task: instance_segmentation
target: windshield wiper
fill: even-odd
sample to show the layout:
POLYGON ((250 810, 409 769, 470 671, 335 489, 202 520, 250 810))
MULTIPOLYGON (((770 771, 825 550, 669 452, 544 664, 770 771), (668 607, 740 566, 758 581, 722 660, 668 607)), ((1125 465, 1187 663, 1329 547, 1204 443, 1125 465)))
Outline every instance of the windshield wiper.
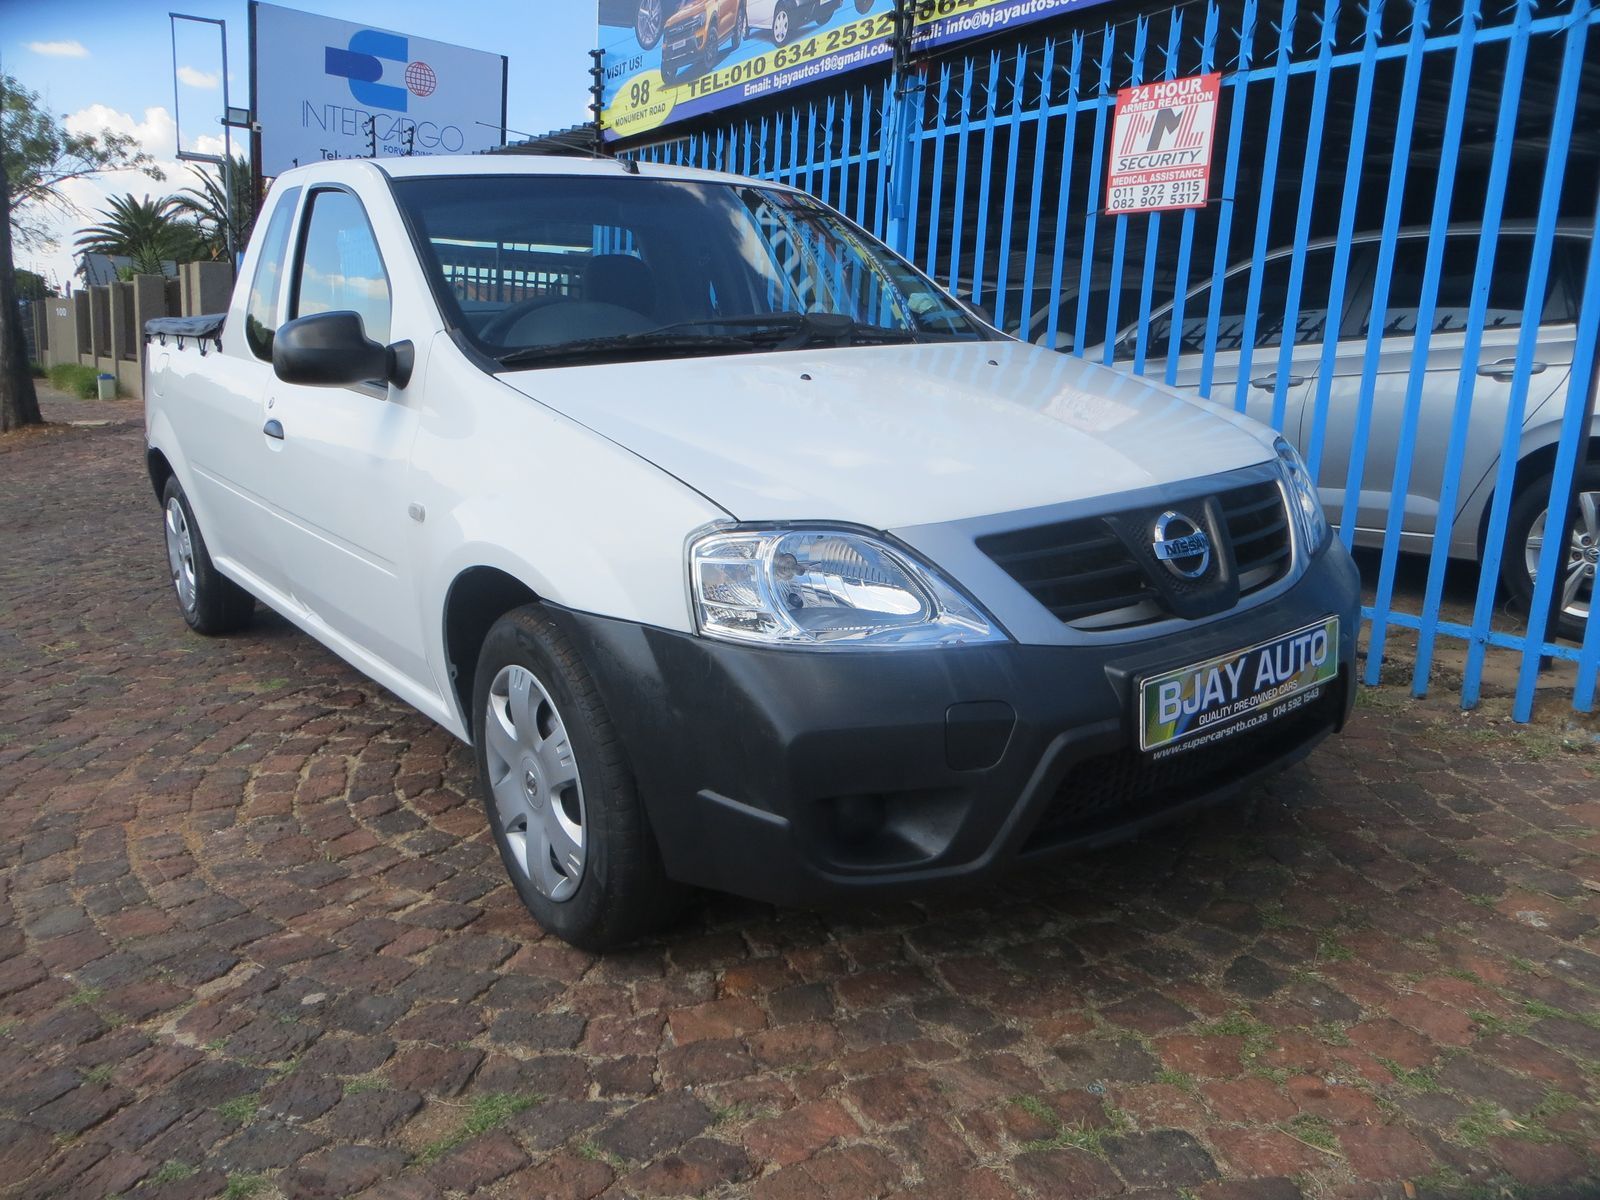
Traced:
POLYGON ((916 331, 861 323, 845 314, 780 312, 776 313, 703 318, 671 324, 655 332, 723 327, 750 330, 744 336, 754 340, 773 334, 786 335, 773 348, 785 350, 826 342, 844 345, 881 344, 919 341, 916 331))
POLYGON ((575 358, 602 356, 614 353, 629 354, 635 351, 649 351, 669 353, 715 352, 748 350, 751 345, 749 338, 662 330, 581 339, 547 345, 523 347, 495 356, 501 366, 513 366, 575 358))
POLYGON ((735 352, 756 349, 789 350, 820 343, 843 345, 894 344, 919 340, 913 331, 857 323, 846 315, 817 313, 780 313, 706 318, 678 322, 650 330, 515 349, 496 356, 502 367, 644 351, 670 353, 735 352), (696 332, 720 327, 738 331, 727 333, 696 332))

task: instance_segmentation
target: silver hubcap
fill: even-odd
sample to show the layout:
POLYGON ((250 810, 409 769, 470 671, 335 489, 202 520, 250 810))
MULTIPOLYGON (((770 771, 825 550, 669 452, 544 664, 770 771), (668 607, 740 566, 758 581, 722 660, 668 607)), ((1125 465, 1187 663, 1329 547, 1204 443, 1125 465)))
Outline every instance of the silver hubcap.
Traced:
POLYGON ((661 0, 643 0, 638 7, 636 22, 636 35, 642 47, 650 48, 657 42, 661 34, 663 21, 661 0))
POLYGON ((167 503, 165 513, 165 536, 171 578, 184 611, 193 612, 196 606, 197 587, 192 536, 180 502, 175 496, 167 503))
MULTIPOLYGON (((1564 614, 1582 621, 1587 620, 1593 597, 1597 568, 1600 563, 1600 492, 1580 492, 1578 519, 1570 538, 1561 584, 1561 603, 1564 614)), ((1543 513, 1535 521, 1530 531, 1525 550, 1525 562, 1530 577, 1536 581, 1539 562, 1542 553, 1548 513, 1543 513)))
POLYGON ((775 43, 781 45, 787 41, 789 34, 789 17, 786 10, 781 10, 774 15, 772 34, 775 43))
POLYGON ((586 860, 586 814, 575 755, 561 716, 547 690, 532 673, 520 665, 503 667, 491 685, 485 724, 487 761, 494 803, 515 863, 542 895, 557 903, 571 898, 581 884, 586 860))

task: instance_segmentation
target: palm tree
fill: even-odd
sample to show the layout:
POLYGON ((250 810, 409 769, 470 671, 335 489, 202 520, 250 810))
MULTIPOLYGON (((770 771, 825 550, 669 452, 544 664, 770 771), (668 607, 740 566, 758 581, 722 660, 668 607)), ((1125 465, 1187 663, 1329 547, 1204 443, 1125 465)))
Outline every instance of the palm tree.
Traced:
POLYGON ((172 197, 138 199, 131 194, 113 198, 102 212, 103 223, 82 229, 75 245, 81 253, 95 253, 131 258, 134 272, 140 274, 163 274, 165 261, 192 257, 197 251, 201 240, 194 224, 176 217, 177 208, 172 197))
POLYGON ((251 195, 249 162, 243 156, 234 156, 230 172, 233 185, 233 195, 231 205, 222 179, 203 169, 191 165, 190 170, 199 182, 199 187, 185 188, 170 199, 174 208, 189 216, 198 230, 206 251, 213 260, 226 259, 228 250, 228 225, 231 219, 234 248, 242 250, 248 241, 254 217, 251 195))

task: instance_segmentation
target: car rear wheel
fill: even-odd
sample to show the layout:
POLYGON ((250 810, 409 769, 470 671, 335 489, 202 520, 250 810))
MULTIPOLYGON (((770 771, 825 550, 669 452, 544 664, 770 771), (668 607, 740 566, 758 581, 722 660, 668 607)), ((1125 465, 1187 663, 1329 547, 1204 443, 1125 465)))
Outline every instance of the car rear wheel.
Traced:
POLYGON ((183 489, 175 476, 167 480, 163 493, 163 525, 169 575, 185 621, 197 632, 211 637, 238 631, 250 625, 256 601, 250 593, 218 572, 211 560, 206 544, 183 489))
MULTIPOLYGON (((1577 519, 1568 531, 1559 580, 1561 611, 1557 633, 1565 639, 1582 640, 1593 603, 1600 550, 1600 463, 1588 463, 1580 469, 1580 499, 1577 519)), ((1506 549, 1502 561, 1502 577, 1510 593, 1523 606, 1531 605, 1549 521, 1547 507, 1552 477, 1547 474, 1525 486, 1518 494, 1510 511, 1506 549)))
POLYGON ((732 50, 737 51, 748 36, 749 30, 749 24, 747 8, 745 4, 741 3, 736 18, 732 39, 732 50))
POLYGON ((593 681, 570 642, 542 609, 531 605, 502 616, 486 637, 475 676, 474 737, 481 789, 490 827, 510 879, 527 909, 544 928, 582 949, 601 950, 625 943, 671 920, 678 910, 683 890, 666 878, 620 742, 593 681))
POLYGON ((796 20, 796 11, 792 0, 779 0, 772 18, 771 36, 774 44, 781 47, 788 43, 794 32, 796 20))
POLYGON ((653 50, 660 42, 665 21, 664 0, 640 0, 636 12, 636 37, 641 49, 648 51, 653 50))

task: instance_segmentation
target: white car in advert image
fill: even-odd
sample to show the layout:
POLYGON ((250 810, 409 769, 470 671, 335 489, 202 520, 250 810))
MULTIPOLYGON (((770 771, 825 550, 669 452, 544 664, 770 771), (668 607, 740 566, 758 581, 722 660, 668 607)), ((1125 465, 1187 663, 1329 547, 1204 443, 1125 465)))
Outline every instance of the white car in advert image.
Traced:
POLYGON ((1230 409, 999 334, 854 223, 799 190, 731 175, 609 160, 484 156, 322 162, 282 174, 260 213, 228 313, 147 324, 146 455, 179 612, 202 635, 242 631, 263 603, 472 747, 488 826, 516 891, 542 927, 583 948, 615 947, 670 922, 691 886, 783 904, 877 898, 990 879, 1018 864, 1090 852, 1211 804, 1302 757, 1345 724, 1354 701, 1359 580, 1296 450, 1270 429, 1230 409))

